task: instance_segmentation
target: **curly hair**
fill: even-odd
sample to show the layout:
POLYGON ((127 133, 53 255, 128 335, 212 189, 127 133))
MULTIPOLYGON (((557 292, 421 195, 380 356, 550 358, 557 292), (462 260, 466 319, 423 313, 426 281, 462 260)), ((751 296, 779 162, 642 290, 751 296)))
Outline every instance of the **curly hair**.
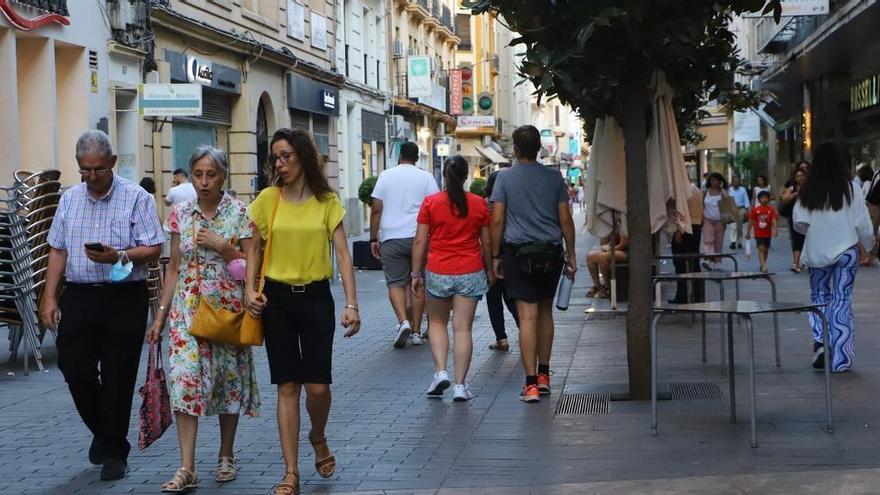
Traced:
MULTIPOLYGON (((319 199, 323 199, 334 193, 324 172, 324 160, 318 152, 314 139, 309 131, 299 128, 294 129, 286 128, 281 128, 274 133, 270 142, 270 148, 279 141, 287 141, 293 149, 303 170, 307 187, 319 199)), ((264 168, 264 174, 268 183, 279 187, 283 185, 275 167, 275 156, 270 152, 264 168)))

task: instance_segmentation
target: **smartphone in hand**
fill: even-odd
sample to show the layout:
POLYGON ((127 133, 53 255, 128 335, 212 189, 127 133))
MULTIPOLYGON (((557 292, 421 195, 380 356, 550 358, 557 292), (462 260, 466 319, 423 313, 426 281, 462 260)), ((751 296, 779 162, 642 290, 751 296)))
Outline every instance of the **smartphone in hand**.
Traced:
POLYGON ((84 245, 87 250, 96 251, 103 251, 104 247, 101 243, 97 242, 91 242, 93 243, 88 243, 84 244, 84 245))

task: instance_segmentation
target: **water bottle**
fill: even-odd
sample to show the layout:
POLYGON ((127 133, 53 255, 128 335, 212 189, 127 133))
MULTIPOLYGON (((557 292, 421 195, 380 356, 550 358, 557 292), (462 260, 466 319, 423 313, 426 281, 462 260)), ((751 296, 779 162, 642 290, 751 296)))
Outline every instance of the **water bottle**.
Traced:
POLYGON ((556 307, 558 310, 565 311, 568 309, 573 283, 573 281, 566 275, 568 268, 566 267, 560 281, 557 296, 556 307))

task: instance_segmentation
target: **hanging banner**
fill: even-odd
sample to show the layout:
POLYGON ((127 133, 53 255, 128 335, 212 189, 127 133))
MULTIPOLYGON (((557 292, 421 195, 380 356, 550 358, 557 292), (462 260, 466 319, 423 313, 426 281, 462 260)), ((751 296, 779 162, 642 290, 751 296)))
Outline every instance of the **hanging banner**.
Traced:
POLYGON ((142 116, 200 116, 202 112, 202 86, 198 84, 139 84, 138 93, 138 113, 142 116))
POLYGON ((458 115, 462 114, 462 69, 451 69, 449 77, 449 92, 450 104, 449 113, 452 115, 458 115))
POLYGON ((427 56, 409 56, 407 59, 407 98, 426 98, 432 96, 431 73, 431 58, 427 56))
MULTIPOLYGON (((829 12, 829 0, 781 0, 782 13, 782 17, 795 16, 827 15, 829 12)), ((762 17, 762 12, 760 11, 749 13, 744 13, 742 17, 762 17)), ((772 16, 772 12, 765 15, 772 16)))

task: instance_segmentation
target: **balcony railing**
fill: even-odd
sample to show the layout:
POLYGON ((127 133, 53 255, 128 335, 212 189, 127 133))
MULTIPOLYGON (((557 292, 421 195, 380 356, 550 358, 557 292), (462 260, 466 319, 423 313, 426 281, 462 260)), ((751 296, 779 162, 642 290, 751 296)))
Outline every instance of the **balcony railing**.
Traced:
POLYGON ((428 0, 417 0, 417 2, 425 11, 430 12, 429 3, 428 5, 428 0))
POLYGON ((442 13, 440 18, 442 25, 446 27, 450 32, 455 33, 455 28, 454 23, 452 19, 451 11, 448 6, 443 5, 442 9, 442 13))
POLYGON ((432 5, 431 12, 433 17, 439 21, 441 20, 441 5, 439 1, 437 0, 433 0, 432 5))

